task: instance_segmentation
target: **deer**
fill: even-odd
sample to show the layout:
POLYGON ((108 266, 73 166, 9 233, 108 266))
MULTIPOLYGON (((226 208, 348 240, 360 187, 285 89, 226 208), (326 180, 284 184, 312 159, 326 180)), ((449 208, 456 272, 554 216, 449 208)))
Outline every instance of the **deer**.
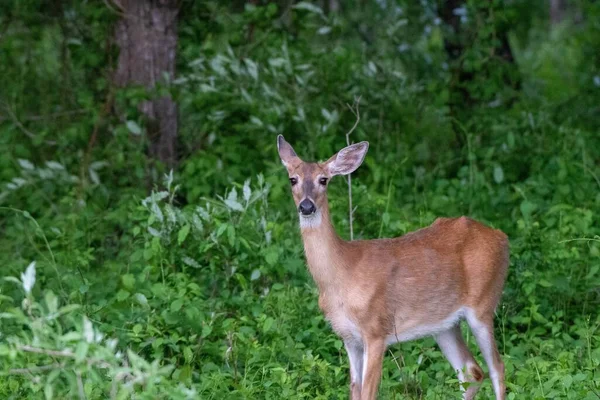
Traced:
POLYGON ((487 365, 496 400, 505 400, 504 366, 494 338, 494 315, 502 293, 509 262, 509 239, 503 232, 464 216, 457 218, 438 218, 429 226, 396 238, 346 241, 339 237, 331 222, 327 196, 328 183, 334 176, 351 174, 362 164, 370 144, 365 141, 347 146, 324 162, 304 162, 281 134, 276 139, 279 156, 288 173, 293 197, 297 211, 306 260, 319 294, 318 304, 335 333, 342 339, 349 359, 351 400, 375 400, 380 381, 384 354, 390 344, 433 336, 442 353, 457 374, 464 400, 473 399, 481 386, 484 374, 464 340, 459 323, 466 320, 487 365))

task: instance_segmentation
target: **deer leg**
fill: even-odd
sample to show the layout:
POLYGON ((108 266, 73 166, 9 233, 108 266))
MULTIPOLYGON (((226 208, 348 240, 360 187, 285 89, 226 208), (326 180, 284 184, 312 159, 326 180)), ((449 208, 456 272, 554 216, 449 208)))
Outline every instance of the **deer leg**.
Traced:
POLYGON ((384 339, 378 339, 365 340, 364 345, 362 381, 361 400, 375 400, 381 376, 383 357, 386 346, 384 339))
POLYGON ((361 389, 362 381, 364 346, 361 340, 351 339, 344 342, 348 356, 350 365, 350 375, 351 379, 350 388, 350 400, 361 400, 361 389))
POLYGON ((480 349, 488 367, 490 378, 492 382, 495 394, 496 400, 505 400, 505 393, 506 389, 504 381, 505 374, 504 365, 497 348, 493 332, 493 315, 487 315, 479 317, 473 312, 467 312, 467 321, 476 339, 478 346, 480 349))
POLYGON ((442 352, 457 373, 459 381, 462 383, 468 382, 470 383, 466 389, 462 388, 464 392, 463 397, 464 400, 472 400, 475 396, 480 387, 479 383, 483 380, 483 372, 475 360, 464 341, 461 333, 460 326, 457 325, 450 329, 439 333, 434 337, 442 352))

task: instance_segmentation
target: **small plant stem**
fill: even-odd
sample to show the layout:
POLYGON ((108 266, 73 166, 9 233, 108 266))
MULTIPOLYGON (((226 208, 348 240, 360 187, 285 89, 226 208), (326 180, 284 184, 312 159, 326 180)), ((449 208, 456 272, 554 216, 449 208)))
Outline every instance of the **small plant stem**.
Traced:
POLYGON ((66 365, 63 363, 56 363, 52 364, 27 368, 21 368, 8 370, 6 373, 8 375, 26 375, 33 374, 45 371, 57 369, 61 369, 66 365))
POLYGON ((41 255, 52 264, 56 273, 57 277, 58 284, 61 292, 66 299, 67 295, 63 287, 61 278, 61 274, 59 273, 55 257, 49 242, 43 230, 35 218, 30 214, 24 210, 19 209, 11 207, 0 207, 0 210, 6 210, 14 212, 21 215, 32 222, 39 231, 40 234, 50 255, 51 259, 52 260, 48 260, 48 258, 40 252, 41 255))
MULTIPOLYGON (((18 346, 18 350, 31 353, 41 354, 52 357, 58 357, 75 359, 77 357, 76 354, 69 350, 56 350, 46 349, 30 346, 28 345, 18 346)), ((110 368, 110 364, 102 359, 84 359, 89 366, 93 365, 102 368, 110 368)))
MULTIPOLYGON (((360 120, 360 115, 359 106, 361 95, 355 99, 353 106, 347 105, 351 112, 355 115, 356 119, 354 124, 352 128, 346 133, 346 138, 347 146, 350 146, 350 136, 356 128, 360 120)), ((349 222, 350 236, 350 240, 353 240, 353 212, 354 212, 352 204, 351 174, 348 174, 347 177, 348 187, 349 209, 349 222)))
POLYGON ((83 382, 81 374, 79 371, 76 371, 76 375, 77 381, 78 390, 79 398, 82 400, 86 400, 87 398, 85 394, 85 391, 83 382))

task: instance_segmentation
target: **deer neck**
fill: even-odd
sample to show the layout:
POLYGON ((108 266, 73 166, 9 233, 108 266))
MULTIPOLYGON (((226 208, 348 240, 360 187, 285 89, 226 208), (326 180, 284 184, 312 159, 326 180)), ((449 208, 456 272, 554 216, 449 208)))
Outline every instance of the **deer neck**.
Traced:
POLYGON ((327 200, 325 203, 315 215, 309 219, 304 219, 300 216, 300 223, 302 236, 308 267, 316 283, 319 288, 320 292, 327 291, 329 287, 339 283, 339 279, 343 277, 341 273, 345 266, 343 259, 343 249, 346 243, 337 234, 330 220, 329 210, 327 200))

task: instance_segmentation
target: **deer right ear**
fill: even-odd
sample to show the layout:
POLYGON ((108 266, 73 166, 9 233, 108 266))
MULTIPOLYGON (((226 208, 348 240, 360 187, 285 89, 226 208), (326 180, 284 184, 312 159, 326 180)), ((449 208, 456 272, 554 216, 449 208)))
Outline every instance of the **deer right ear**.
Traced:
POLYGON ((294 150, 290 144, 286 141, 282 135, 278 135, 277 140, 277 146, 280 158, 284 166, 288 167, 292 162, 294 160, 298 158, 294 150))

